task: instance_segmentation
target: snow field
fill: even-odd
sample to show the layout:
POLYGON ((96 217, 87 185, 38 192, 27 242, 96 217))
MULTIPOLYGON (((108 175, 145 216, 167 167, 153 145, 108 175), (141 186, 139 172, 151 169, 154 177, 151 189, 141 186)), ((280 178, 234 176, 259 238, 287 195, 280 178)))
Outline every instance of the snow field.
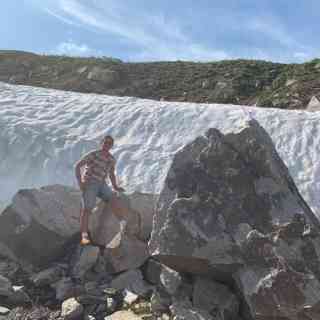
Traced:
POLYGON ((249 108, 233 105, 181 103, 147 100, 129 97, 115 97, 93 94, 85 94, 22 86, 16 86, 0 83, 0 203, 7 203, 18 189, 34 187, 55 183, 76 186, 73 165, 85 153, 99 146, 100 139, 107 134, 113 135, 115 139, 113 153, 117 159, 117 173, 122 185, 128 191, 136 191, 159 193, 175 152, 185 144, 211 127, 215 127, 226 133, 237 129, 246 117, 255 117, 271 136, 280 155, 288 167, 302 195, 316 213, 320 217, 320 135, 320 112, 311 113, 304 111, 287 111, 275 109, 249 108))

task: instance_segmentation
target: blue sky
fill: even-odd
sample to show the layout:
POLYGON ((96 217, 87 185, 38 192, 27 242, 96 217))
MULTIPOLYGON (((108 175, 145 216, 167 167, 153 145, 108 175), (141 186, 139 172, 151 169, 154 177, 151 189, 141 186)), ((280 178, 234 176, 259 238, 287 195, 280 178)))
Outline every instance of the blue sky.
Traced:
POLYGON ((320 56, 320 42, 318 36, 320 32, 320 0, 197 0, 85 0, 2 0, 0 14, 0 49, 11 49, 50 54, 62 54, 78 56, 111 56, 127 61, 188 60, 197 61, 212 61, 237 58, 270 60, 276 62, 304 62, 320 56))

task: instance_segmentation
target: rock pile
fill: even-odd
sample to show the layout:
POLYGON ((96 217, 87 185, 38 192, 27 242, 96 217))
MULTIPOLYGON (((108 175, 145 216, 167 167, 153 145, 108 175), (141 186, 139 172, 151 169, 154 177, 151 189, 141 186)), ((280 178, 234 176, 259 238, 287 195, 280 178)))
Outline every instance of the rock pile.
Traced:
MULTIPOLYGON (((300 195, 286 167, 278 155, 268 134, 255 120, 243 124, 243 128, 236 133, 222 134, 217 129, 209 129, 205 137, 200 137, 176 154, 166 180, 157 205, 151 239, 149 245, 151 254, 161 262, 182 273, 192 274, 195 279, 207 277, 202 283, 206 288, 201 292, 211 292, 207 296, 211 302, 206 304, 205 297, 198 299, 194 296, 191 300, 195 308, 196 301, 201 301, 204 310, 210 313, 215 301, 219 301, 214 292, 221 294, 224 290, 214 289, 217 284, 210 283, 209 279, 220 282, 229 287, 238 298, 241 316, 245 319, 320 319, 320 272, 320 245, 319 222, 300 195)), ((221 319, 234 319, 234 315, 239 305, 231 298, 221 300, 230 303, 227 308, 220 304, 216 307, 218 314, 229 314, 221 319)), ((193 280, 194 295, 198 280, 193 280)))
POLYGON ((160 196, 136 193, 118 196, 131 213, 123 220, 113 215, 108 205, 100 201, 89 220, 94 246, 79 247, 78 232, 79 228, 78 213, 80 198, 79 191, 61 186, 50 186, 35 190, 21 190, 0 216, 0 319, 94 319, 233 320, 320 320, 320 243, 319 222, 300 195, 286 167, 278 155, 269 136, 257 121, 245 122, 239 131, 224 135, 216 129, 211 129, 178 152, 169 171, 160 196))
POLYGON ((101 319, 122 309, 134 308, 136 313, 150 314, 152 308, 147 301, 155 286, 145 280, 141 269, 149 258, 147 243, 151 233, 153 212, 157 196, 135 192, 129 195, 119 195, 121 201, 128 206, 130 215, 123 220, 113 215, 108 204, 100 202, 93 213, 90 223, 93 245, 83 247, 79 245, 79 225, 80 191, 59 184, 38 189, 20 190, 13 199, 12 203, 0 214, 0 247, 0 318, 11 319, 53 319, 101 319))

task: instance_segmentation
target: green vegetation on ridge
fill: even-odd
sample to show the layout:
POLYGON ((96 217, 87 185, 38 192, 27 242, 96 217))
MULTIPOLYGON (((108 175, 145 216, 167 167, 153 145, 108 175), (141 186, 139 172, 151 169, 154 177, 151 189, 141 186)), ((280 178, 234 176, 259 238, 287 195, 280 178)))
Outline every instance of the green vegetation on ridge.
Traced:
POLYGON ((215 62, 194 62, 178 61, 172 62, 128 63, 109 57, 91 58, 39 55, 25 52, 0 50, 0 81, 11 83, 82 92, 87 92, 121 96, 133 96, 158 100, 198 102, 203 103, 228 103, 290 109, 305 109, 312 96, 320 96, 320 59, 315 59, 309 62, 301 64, 284 64, 253 60, 230 60, 215 62))

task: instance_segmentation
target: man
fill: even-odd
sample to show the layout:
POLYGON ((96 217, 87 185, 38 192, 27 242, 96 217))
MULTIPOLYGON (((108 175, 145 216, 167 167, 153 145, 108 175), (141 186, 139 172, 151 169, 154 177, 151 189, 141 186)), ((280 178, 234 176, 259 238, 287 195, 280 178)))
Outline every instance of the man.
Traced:
POLYGON ((114 191, 122 192, 125 190, 117 185, 115 173, 115 167, 116 161, 110 152, 110 150, 113 146, 115 140, 109 135, 102 140, 101 149, 95 150, 88 153, 75 164, 75 173, 80 189, 82 192, 82 206, 80 214, 81 245, 86 245, 91 243, 88 232, 88 218, 96 204, 96 196, 107 202, 110 202, 112 211, 117 215, 122 217, 127 214, 126 209, 122 207, 119 201, 113 194, 111 188, 107 185, 106 180, 109 176, 114 191), (84 166, 84 170, 82 174, 82 170, 84 166))

